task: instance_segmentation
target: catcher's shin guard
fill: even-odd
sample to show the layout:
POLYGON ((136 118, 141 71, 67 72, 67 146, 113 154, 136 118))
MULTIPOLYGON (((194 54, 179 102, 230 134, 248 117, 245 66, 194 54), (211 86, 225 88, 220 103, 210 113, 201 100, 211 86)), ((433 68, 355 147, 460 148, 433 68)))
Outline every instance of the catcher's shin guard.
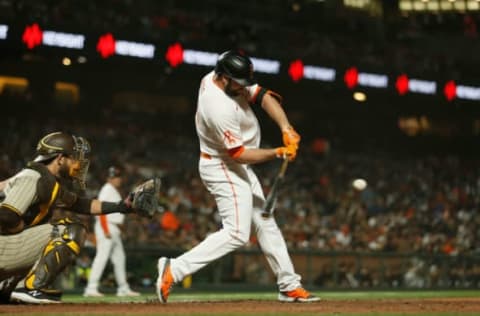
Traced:
POLYGON ((74 223, 76 224, 68 224, 62 235, 51 240, 44 249, 40 259, 30 272, 25 280, 25 287, 30 290, 37 289, 44 289, 51 288, 56 278, 79 254, 86 237, 86 230, 83 225, 74 223))

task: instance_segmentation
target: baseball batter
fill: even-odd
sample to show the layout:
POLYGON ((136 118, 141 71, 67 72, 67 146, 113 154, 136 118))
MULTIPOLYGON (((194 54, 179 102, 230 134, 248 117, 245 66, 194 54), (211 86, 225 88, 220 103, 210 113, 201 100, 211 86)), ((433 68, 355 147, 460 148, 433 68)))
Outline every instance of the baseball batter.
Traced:
POLYGON ((320 300, 302 288, 299 275, 295 273, 284 239, 273 217, 266 219, 261 216, 262 208, 265 200, 261 185, 250 165, 278 158, 295 160, 300 138, 291 125, 280 103, 280 96, 255 84, 253 77, 253 66, 249 58, 239 51, 229 51, 220 55, 214 70, 203 78, 200 85, 195 123, 200 145, 199 173, 206 187, 215 198, 222 221, 222 229, 212 234, 191 250, 174 259, 162 257, 158 262, 159 276, 157 282, 157 294, 162 304, 167 301, 171 287, 185 277, 196 272, 211 262, 244 245, 249 240, 252 223, 256 232, 260 246, 265 255, 270 266, 276 276, 279 292, 278 300, 288 302, 310 302, 320 300), (284 147, 272 148, 260 148, 260 128, 259 123, 250 105, 261 106, 282 130, 284 147))
MULTIPOLYGON (((131 290, 127 281, 125 265, 126 265, 126 258, 121 236, 121 226, 124 221, 125 215, 118 213, 107 214, 96 217, 94 229, 97 243, 96 255, 93 262, 87 286, 84 293, 85 297, 98 297, 105 296, 98 289, 98 285, 108 260, 110 259, 114 268, 114 272, 117 284, 117 296, 138 296, 141 294, 131 290)), ((119 191, 123 181, 122 168, 115 166, 111 166, 108 170, 108 180, 102 187, 98 195, 98 199, 102 201, 115 202, 120 202, 122 198, 119 191)))

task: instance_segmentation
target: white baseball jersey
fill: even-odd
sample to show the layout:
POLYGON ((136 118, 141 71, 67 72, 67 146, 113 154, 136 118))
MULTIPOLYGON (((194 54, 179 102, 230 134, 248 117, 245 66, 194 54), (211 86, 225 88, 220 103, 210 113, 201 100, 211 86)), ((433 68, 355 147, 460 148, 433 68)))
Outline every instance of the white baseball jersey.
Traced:
POLYGON ((235 155, 231 149, 238 148, 258 148, 260 144, 260 130, 259 123, 248 102, 253 99, 260 88, 256 85, 245 87, 245 96, 230 97, 214 83, 214 73, 210 72, 202 80, 199 93, 196 117, 196 127, 202 154, 199 163, 199 174, 208 191, 215 197, 219 214, 222 220, 222 229, 210 235, 195 247, 178 257, 170 261, 171 272, 176 282, 180 281, 186 276, 192 274, 211 262, 242 246, 249 241, 252 223, 255 228, 259 243, 277 279, 280 291, 290 291, 300 286, 300 276, 295 273, 284 239, 273 217, 265 219, 261 216, 263 205, 265 200, 262 188, 257 177, 249 165, 237 163, 230 155, 235 155))
MULTIPOLYGON (((228 150, 242 145, 246 148, 259 148, 261 135, 259 124, 257 119, 247 100, 244 96, 233 98, 228 97, 213 81, 214 72, 210 72, 203 79, 200 87, 198 105, 196 116, 196 126, 200 144, 200 151, 215 156, 221 156, 226 155, 228 150)), ((258 88, 258 85, 253 85, 245 89, 249 99, 253 97, 258 88)))
MULTIPOLYGON (((112 202, 118 202, 122 200, 121 196, 117 189, 111 184, 107 182, 102 187, 98 195, 98 199, 101 201, 112 202)), ((108 223, 119 225, 119 224, 123 224, 125 215, 121 213, 112 213, 101 216, 106 216, 108 223)), ((99 215, 96 219, 97 225, 100 220, 99 215)))

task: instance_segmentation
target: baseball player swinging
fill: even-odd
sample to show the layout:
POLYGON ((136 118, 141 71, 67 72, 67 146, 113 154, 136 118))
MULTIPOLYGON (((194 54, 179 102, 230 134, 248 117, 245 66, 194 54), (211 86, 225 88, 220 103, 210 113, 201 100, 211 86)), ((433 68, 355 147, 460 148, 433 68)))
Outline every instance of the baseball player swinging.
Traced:
POLYGON ((277 279, 279 290, 278 300, 285 302, 310 302, 320 300, 301 287, 301 277, 295 273, 284 239, 273 217, 264 219, 261 215, 265 198, 260 183, 250 165, 278 158, 295 160, 300 137, 291 125, 280 103, 281 99, 279 95, 256 84, 253 77, 253 66, 251 60, 240 51, 227 51, 219 56, 214 70, 203 78, 200 85, 195 123, 200 145, 199 173, 209 192, 214 195, 222 222, 222 229, 210 235, 202 242, 182 255, 173 259, 162 257, 158 262, 157 294, 161 303, 166 303, 172 286, 188 275, 192 274, 211 262, 244 245, 249 239, 252 223, 257 234, 260 246, 277 279), (260 125, 250 105, 261 106, 279 127, 283 135, 284 146, 276 148, 260 148, 260 125))
POLYGON ((64 266, 64 259, 69 256, 69 251, 78 251, 80 236, 75 237, 75 231, 66 231, 57 238, 51 237, 54 226, 49 223, 53 210, 57 208, 70 210, 75 213, 92 214, 126 213, 133 212, 143 215, 149 215, 156 210, 156 191, 149 188, 156 188, 155 181, 149 181, 139 186, 124 200, 115 203, 85 198, 78 193, 71 191, 62 179, 79 180, 84 170, 88 168, 88 160, 86 156, 90 150, 88 142, 83 138, 61 132, 45 135, 38 143, 36 158, 21 171, 0 185, 6 196, 0 205, 0 301, 7 302, 18 281, 24 278, 37 260, 45 268, 40 271, 33 269, 25 281, 29 288, 18 290, 16 298, 24 302, 37 303, 59 303, 59 293, 52 293, 43 288, 36 290, 37 286, 50 284, 64 266))

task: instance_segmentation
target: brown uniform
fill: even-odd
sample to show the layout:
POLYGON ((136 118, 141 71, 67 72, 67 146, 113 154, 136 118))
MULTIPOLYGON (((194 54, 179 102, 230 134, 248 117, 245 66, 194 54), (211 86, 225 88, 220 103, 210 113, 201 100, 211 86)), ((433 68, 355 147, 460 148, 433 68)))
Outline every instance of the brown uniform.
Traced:
MULTIPOLYGON (((79 196, 63 187, 56 177, 51 174, 43 164, 32 162, 27 167, 8 180, 4 192, 6 197, 0 204, 3 212, 11 211, 20 215, 25 224, 25 230, 17 234, 9 235, 0 231, 0 299, 7 298, 18 281, 24 278, 35 262, 40 257, 42 250, 47 244, 51 237, 53 226, 49 223, 53 214, 52 210, 59 207, 68 207, 72 210, 78 204, 79 196)), ((81 210, 86 213, 90 210, 81 210)))

